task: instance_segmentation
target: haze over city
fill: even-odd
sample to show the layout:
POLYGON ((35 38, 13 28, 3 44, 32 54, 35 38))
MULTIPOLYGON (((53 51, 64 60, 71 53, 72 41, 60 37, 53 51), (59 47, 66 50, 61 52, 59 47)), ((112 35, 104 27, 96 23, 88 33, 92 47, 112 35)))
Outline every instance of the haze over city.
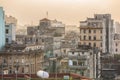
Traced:
POLYGON ((64 23, 69 25, 70 24, 76 25, 79 26, 79 21, 85 20, 87 16, 88 17, 93 17, 93 14, 96 14, 109 13, 111 14, 113 19, 116 21, 120 21, 119 16, 120 18, 120 11, 118 11, 120 0, 0 0, 0 6, 2 6, 4 8, 6 16, 7 15, 11 15, 17 18, 18 20, 18 25, 23 25, 30 24, 37 25, 39 22, 39 20, 45 17, 46 17, 46 12, 48 12, 48 18, 51 19, 56 19, 63 22, 64 23))
POLYGON ((120 5, 120 0, 0 0, 0 80, 120 80, 120 13, 119 9, 120 5))

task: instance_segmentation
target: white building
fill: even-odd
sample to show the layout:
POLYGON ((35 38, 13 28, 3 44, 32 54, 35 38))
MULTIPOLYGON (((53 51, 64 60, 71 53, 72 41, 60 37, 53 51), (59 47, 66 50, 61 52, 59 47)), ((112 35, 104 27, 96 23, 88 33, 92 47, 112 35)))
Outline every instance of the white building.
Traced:
POLYGON ((6 44, 8 44, 13 43, 11 42, 16 40, 16 36, 15 38, 16 34, 16 31, 15 33, 16 28, 14 24, 6 24, 5 27, 5 32, 6 40, 6 44))
POLYGON ((84 48, 83 46, 81 47, 83 48, 79 49, 70 50, 68 53, 68 56, 66 58, 62 59, 60 63, 62 68, 61 67, 61 72, 71 72, 80 74, 81 76, 85 76, 93 79, 101 77, 100 76, 100 67, 101 69, 100 62, 100 54, 101 54, 99 50, 97 49, 91 49, 93 48, 89 49, 87 48, 85 49, 81 49, 84 48))

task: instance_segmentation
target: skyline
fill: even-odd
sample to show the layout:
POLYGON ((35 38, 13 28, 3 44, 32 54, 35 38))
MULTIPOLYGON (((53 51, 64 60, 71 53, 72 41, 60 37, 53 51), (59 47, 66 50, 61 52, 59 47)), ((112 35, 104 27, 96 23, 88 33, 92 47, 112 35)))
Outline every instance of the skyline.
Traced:
POLYGON ((48 18, 52 20, 57 19, 58 21, 62 21, 64 24, 69 25, 75 25, 79 26, 79 21, 83 21, 87 18, 85 17, 93 17, 94 14, 106 14, 108 13, 112 15, 112 19, 113 19, 120 22, 120 18, 119 20, 120 14, 119 16, 120 12, 117 8, 120 7, 119 2, 120 4, 120 0, 73 0, 75 1, 71 0, 1 0, 0 2, 0 6, 4 8, 5 14, 9 16, 10 15, 14 17, 18 20, 18 25, 25 25, 29 24, 38 25, 40 19, 45 18, 47 16, 46 14, 48 11, 48 18))

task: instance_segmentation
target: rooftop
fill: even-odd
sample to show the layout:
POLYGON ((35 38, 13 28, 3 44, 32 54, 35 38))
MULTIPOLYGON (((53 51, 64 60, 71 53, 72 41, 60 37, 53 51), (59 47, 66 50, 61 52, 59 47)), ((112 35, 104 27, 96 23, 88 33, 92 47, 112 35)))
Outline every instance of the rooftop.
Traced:
POLYGON ((49 19, 45 18, 44 18, 39 21, 51 21, 49 19))

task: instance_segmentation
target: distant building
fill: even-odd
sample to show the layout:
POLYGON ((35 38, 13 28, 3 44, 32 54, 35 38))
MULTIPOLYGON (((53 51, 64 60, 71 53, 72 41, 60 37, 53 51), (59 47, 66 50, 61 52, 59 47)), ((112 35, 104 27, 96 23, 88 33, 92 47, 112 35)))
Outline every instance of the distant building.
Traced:
POLYGON ((79 27, 78 27, 75 25, 65 25, 65 34, 66 34, 71 31, 73 31, 77 33, 80 33, 79 27))
POLYGON ((15 33, 16 28, 14 24, 6 24, 5 27, 5 33, 6 39, 5 37, 6 44, 9 44, 16 40, 16 36, 15 38, 16 34, 16 31, 15 33))
POLYGON ((39 46, 38 45, 32 46, 28 45, 30 46, 28 46, 24 44, 9 44, 11 45, 6 45, 5 48, 7 50, 0 52, 0 63, 3 65, 0 65, 0 66, 4 66, 2 71, 0 68, 0 72, 1 74, 3 70, 4 74, 15 74, 17 72, 19 74, 36 74, 38 70, 42 69, 42 61, 44 60, 43 55, 43 53, 41 49, 37 47, 39 46))
POLYGON ((101 69, 100 62, 100 51, 97 49, 93 49, 88 46, 81 46, 81 47, 76 49, 72 49, 69 51, 68 52, 67 56, 60 61, 61 67, 60 71, 63 72, 70 72, 80 74, 81 76, 85 76, 93 79, 101 77, 100 76, 100 67, 101 69))
POLYGON ((114 34, 114 35, 113 48, 113 54, 120 54, 120 48, 119 50, 120 46, 120 34, 114 34))
POLYGON ((61 23, 63 22, 58 21, 55 19, 56 20, 51 20, 51 27, 65 27, 65 24, 61 23))
POLYGON ((51 20, 47 19, 48 18, 44 18, 40 20, 39 27, 37 28, 42 28, 40 27, 45 28, 52 26, 51 25, 51 20))
POLYGON ((4 17, 4 11, 2 7, 0 7, 0 50, 2 50, 2 49, 5 45, 5 23, 4 20, 5 22, 4 17))
POLYGON ((26 35, 16 35, 16 42, 19 44, 25 44, 26 42, 26 35))
POLYGON ((61 40, 58 41, 57 37, 58 38, 59 36, 59 39, 63 39, 63 38, 65 35, 65 26, 62 22, 55 20, 51 20, 46 18, 42 18, 44 19, 41 19, 39 25, 37 26, 29 26, 27 29, 27 33, 28 35, 26 36, 31 36, 31 38, 29 41, 26 42, 28 42, 33 39, 32 38, 33 37, 37 38, 33 40, 35 41, 42 44, 43 46, 44 44, 44 50, 45 48, 44 52, 46 57, 54 56, 59 55, 61 55, 60 51, 61 49, 59 48, 58 50, 54 50, 54 49, 59 43, 59 46, 61 46, 61 42, 60 42, 61 40))
POLYGON ((53 53, 54 57, 62 56, 61 47, 61 40, 64 38, 62 37, 54 37, 53 40, 53 53))
POLYGON ((36 35, 37 34, 37 30, 36 27, 31 27, 33 26, 29 27, 31 26, 27 27, 27 35, 36 35))
POLYGON ((115 24, 114 28, 115 26, 115 33, 120 34, 120 23, 119 22, 115 22, 114 26, 115 24))
POLYGON ((89 45, 93 47, 97 47, 101 49, 103 52, 112 53, 113 37, 112 38, 113 32, 113 20, 111 19, 111 15, 109 14, 96 14, 95 13, 94 18, 87 18, 87 20, 85 21, 81 21, 80 24, 80 35, 81 33, 80 40, 80 44, 89 45))
POLYGON ((13 25, 17 26, 17 19, 16 18, 12 16, 7 16, 6 14, 5 19, 5 23, 8 24, 15 24, 13 25))

